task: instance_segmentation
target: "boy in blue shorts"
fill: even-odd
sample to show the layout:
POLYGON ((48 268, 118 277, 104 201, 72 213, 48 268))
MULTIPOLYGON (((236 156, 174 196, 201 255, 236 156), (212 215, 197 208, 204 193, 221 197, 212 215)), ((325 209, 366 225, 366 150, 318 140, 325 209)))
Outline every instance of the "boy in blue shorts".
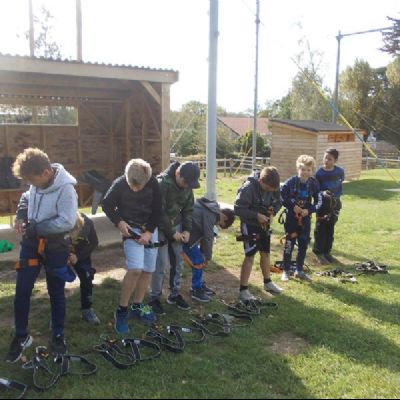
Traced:
MULTIPOLYGON (((334 258, 331 254, 334 238, 334 230, 342 205, 340 198, 342 194, 342 186, 345 176, 344 170, 336 165, 339 157, 339 151, 333 148, 330 148, 325 151, 323 159, 323 167, 319 168, 316 174, 316 178, 319 183, 321 192, 320 196, 323 196, 323 192, 329 191, 326 196, 328 204, 325 211, 317 214, 317 219, 314 234, 314 244, 313 251, 321 264, 335 262, 334 258)), ((321 197, 320 202, 325 200, 321 197)))
POLYGON ((161 194, 157 180, 152 174, 151 166, 145 161, 141 159, 132 159, 126 165, 125 174, 115 180, 103 199, 103 210, 108 217, 119 229, 123 238, 123 243, 126 260, 127 271, 123 279, 119 306, 114 313, 116 333, 123 334, 129 333, 128 318, 137 318, 146 323, 153 323, 156 319, 151 307, 143 304, 143 300, 150 282, 151 276, 155 269, 157 254, 157 248, 147 246, 158 241, 158 228, 161 216, 161 194), (129 302, 133 292, 133 303, 129 311, 129 302), (135 239, 131 233, 135 233, 135 239))

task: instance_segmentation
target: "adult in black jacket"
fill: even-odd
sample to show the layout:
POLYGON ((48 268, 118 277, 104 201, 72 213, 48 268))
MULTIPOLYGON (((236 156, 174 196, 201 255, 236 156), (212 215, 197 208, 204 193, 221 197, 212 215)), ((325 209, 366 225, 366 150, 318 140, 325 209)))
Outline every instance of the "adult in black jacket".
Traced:
POLYGON ((96 231, 94 227, 93 221, 84 214, 78 212, 78 216, 75 228, 71 233, 72 246, 69 258, 69 262, 75 270, 80 280, 81 306, 83 319, 88 322, 95 325, 100 324, 100 321, 92 308, 92 296, 94 275, 96 271, 92 266, 91 254, 98 247, 98 239, 96 231))

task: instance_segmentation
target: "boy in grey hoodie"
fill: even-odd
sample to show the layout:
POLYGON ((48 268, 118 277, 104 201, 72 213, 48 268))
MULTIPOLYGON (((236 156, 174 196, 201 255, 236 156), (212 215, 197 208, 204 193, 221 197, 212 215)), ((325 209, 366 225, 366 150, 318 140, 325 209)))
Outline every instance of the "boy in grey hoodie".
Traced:
POLYGON ((65 300, 64 288, 66 281, 72 281, 75 276, 67 265, 68 261, 70 241, 69 232, 75 225, 77 214, 77 195, 74 187, 76 180, 59 164, 51 164, 47 154, 36 148, 28 148, 18 155, 13 166, 13 172, 16 177, 26 180, 31 185, 28 191, 23 194, 18 207, 15 228, 18 234, 22 235, 20 254, 20 261, 17 267, 16 293, 14 301, 15 323, 15 336, 11 344, 6 361, 13 363, 19 360, 24 350, 32 344, 32 338, 28 333, 28 322, 31 294, 42 264, 45 268, 48 292, 50 297, 52 326, 53 335, 52 340, 52 349, 54 354, 62 354, 66 352, 64 337, 65 300))
POLYGON ((241 268, 240 283, 240 292, 239 299, 243 301, 253 300, 254 296, 250 292, 248 288, 248 282, 252 269, 255 254, 260 251, 260 266, 264 280, 264 289, 269 292, 277 294, 283 291, 271 281, 270 274, 270 244, 271 240, 270 227, 272 223, 272 219, 277 213, 282 205, 279 189, 280 185, 280 179, 278 171, 275 167, 271 166, 263 169, 257 176, 248 178, 238 191, 234 207, 235 213, 240 217, 241 225, 241 234, 247 238, 244 242, 244 247, 245 257, 241 268))
POLYGON ((210 302, 210 295, 215 294, 211 289, 207 287, 203 279, 203 270, 212 258, 212 254, 214 241, 214 226, 218 226, 225 230, 232 225, 235 219, 235 215, 233 211, 227 208, 221 209, 219 205, 216 201, 207 199, 203 197, 195 201, 193 210, 192 223, 192 229, 190 233, 190 238, 188 243, 183 245, 183 253, 185 261, 192 267, 192 299, 202 302, 210 302))

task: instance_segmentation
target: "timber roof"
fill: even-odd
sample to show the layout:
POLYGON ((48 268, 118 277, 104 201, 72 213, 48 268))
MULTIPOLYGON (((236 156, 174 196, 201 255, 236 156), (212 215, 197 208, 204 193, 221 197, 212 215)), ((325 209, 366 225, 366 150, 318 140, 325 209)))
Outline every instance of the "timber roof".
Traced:
POLYGON ((269 119, 273 123, 279 123, 292 126, 314 132, 352 132, 352 130, 346 127, 336 124, 315 120, 295 120, 275 119, 269 119))

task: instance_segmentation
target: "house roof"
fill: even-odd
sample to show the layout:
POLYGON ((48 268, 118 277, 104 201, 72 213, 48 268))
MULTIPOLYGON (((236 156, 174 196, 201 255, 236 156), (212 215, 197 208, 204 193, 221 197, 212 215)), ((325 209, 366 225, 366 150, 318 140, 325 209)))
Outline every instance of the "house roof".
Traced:
POLYGON ((23 56, 4 54, 0 54, 0 71, 8 71, 28 73, 37 73, 54 75, 73 76, 99 78, 132 80, 173 83, 178 80, 178 72, 170 69, 155 69, 155 68, 126 65, 84 62, 73 60, 23 56))
MULTIPOLYGON (((218 120, 224 125, 235 133, 239 136, 245 135, 248 131, 252 131, 254 123, 254 118, 248 117, 218 117, 218 120)), ((257 131, 263 134, 270 134, 268 127, 268 118, 257 118, 257 131)))
POLYGON ((269 119, 273 123, 279 123, 288 125, 300 128, 314 132, 327 132, 325 131, 334 132, 351 132, 351 129, 340 125, 316 120, 295 120, 275 119, 269 119))

